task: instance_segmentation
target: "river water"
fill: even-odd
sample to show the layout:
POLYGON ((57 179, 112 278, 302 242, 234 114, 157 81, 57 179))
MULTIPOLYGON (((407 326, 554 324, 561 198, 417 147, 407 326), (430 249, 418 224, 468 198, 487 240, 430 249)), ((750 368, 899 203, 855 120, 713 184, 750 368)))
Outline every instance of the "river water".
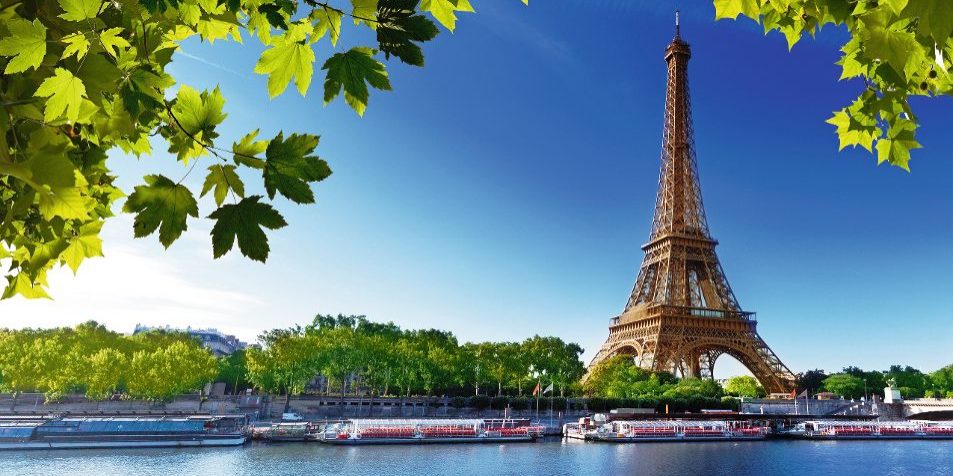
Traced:
POLYGON ((789 441, 610 444, 553 439, 538 442, 504 444, 340 447, 314 443, 252 444, 237 448, 118 450, 72 450, 17 452, 0 452, 0 474, 23 475, 133 475, 137 476, 218 475, 317 475, 330 474, 348 476, 379 475, 634 475, 796 475, 877 476, 882 475, 953 476, 953 441, 848 441, 826 442, 789 441))

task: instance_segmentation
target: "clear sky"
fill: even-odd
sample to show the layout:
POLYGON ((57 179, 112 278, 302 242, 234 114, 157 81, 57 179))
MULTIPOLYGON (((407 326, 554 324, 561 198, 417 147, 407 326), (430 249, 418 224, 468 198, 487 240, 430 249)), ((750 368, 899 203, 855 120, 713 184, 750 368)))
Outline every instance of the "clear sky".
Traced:
MULTIPOLYGON (((261 45, 189 43, 170 68, 179 81, 202 89, 219 85, 228 99, 223 144, 258 126, 267 138, 280 130, 321 134, 320 154, 331 163, 335 175, 317 186, 317 205, 278 204, 291 226, 271 234, 271 258, 265 266, 234 254, 213 261, 207 220, 194 220, 181 240, 164 252, 156 237, 134 240, 129 215, 113 220, 104 229, 106 258, 86 262, 76 278, 67 269, 50 277, 55 301, 0 301, 0 326, 68 326, 91 318, 128 333, 136 324, 214 327, 252 341, 264 329, 308 323, 315 313, 353 313, 411 328, 436 327, 453 331, 461 340, 520 340, 537 333, 580 342, 587 362, 607 336, 608 319, 622 311, 637 273, 651 221, 657 184, 666 70, 662 54, 673 33, 672 7, 664 2, 609 0, 533 1, 528 9, 516 0, 486 0, 474 3, 479 13, 463 16, 454 35, 445 31, 425 49, 425 69, 389 62, 394 92, 372 94, 365 118, 360 118, 340 101, 323 108, 319 73, 305 99, 292 90, 269 102, 264 77, 251 73, 261 45)), ((793 371, 854 365, 878 369, 900 362, 931 371, 953 360, 953 99, 917 100, 912 104, 923 125, 910 173, 877 164, 864 150, 837 152, 837 139, 824 120, 855 97, 862 86, 839 81, 838 48, 846 33, 831 28, 787 51, 784 39, 748 21, 715 21, 711 0, 681 1, 683 36, 694 50, 689 69, 700 174, 710 227, 723 265, 742 307, 758 313, 760 333, 793 371)), ((159 171, 177 178, 185 173, 160 146, 155 156, 137 160, 117 154, 110 160, 128 191, 144 174, 159 171)), ((367 34, 346 30, 338 49, 369 43, 367 34)), ((736 374, 741 368, 726 357, 716 376, 736 374)), ((203 174, 194 172, 186 181, 199 188, 203 174)))

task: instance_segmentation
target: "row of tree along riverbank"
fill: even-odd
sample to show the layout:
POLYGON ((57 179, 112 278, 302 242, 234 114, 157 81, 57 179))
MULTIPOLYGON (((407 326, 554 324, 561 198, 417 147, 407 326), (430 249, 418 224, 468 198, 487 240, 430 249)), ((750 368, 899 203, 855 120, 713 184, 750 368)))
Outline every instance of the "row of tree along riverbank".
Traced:
MULTIPOLYGON (((454 408, 518 408, 534 406, 533 394, 560 398, 552 402, 556 408, 569 409, 562 398, 589 396, 585 407, 596 412, 618 406, 677 411, 720 408, 734 404, 726 396, 757 397, 764 393, 752 377, 731 378, 724 387, 709 379, 676 378, 673 374, 646 372, 624 355, 608 360, 593 369, 584 383, 580 382, 585 370, 580 358, 583 348, 555 337, 534 337, 518 342, 459 343, 453 333, 437 330, 405 330, 391 323, 373 323, 361 316, 317 316, 308 326, 272 330, 260 335, 258 346, 217 359, 193 337, 180 332, 158 330, 129 336, 113 332, 92 321, 71 328, 0 330, 0 390, 13 393, 40 392, 48 403, 59 400, 72 393, 81 393, 90 401, 123 399, 166 403, 178 395, 202 389, 208 382, 225 382, 225 392, 284 396, 286 401, 297 395, 336 396, 343 402, 348 396, 360 398, 439 396, 452 397, 441 405, 454 408)), ((929 374, 898 365, 883 372, 867 372, 852 366, 832 375, 816 370, 800 374, 799 388, 814 391, 827 390, 850 399, 877 393, 891 379, 907 397, 953 394, 953 365, 929 374)))

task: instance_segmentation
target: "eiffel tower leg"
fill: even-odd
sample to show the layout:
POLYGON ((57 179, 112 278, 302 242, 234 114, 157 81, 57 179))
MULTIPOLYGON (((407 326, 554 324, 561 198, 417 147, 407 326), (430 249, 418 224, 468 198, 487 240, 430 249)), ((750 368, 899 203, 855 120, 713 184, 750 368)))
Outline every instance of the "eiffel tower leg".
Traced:
POLYGON ((689 376, 693 378, 701 378, 701 368, 700 361, 701 355, 694 353, 688 356, 689 376))

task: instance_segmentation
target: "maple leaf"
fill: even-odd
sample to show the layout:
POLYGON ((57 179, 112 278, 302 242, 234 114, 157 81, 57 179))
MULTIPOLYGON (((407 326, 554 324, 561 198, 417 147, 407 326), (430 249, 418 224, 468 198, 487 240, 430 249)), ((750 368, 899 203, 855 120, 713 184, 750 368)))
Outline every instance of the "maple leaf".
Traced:
POLYGON ((158 229, 159 233, 159 240, 167 249, 187 228, 187 216, 198 217, 198 211, 197 204, 191 192, 187 187, 176 183, 161 175, 148 175, 144 177, 145 185, 136 186, 123 207, 123 211, 129 213, 137 213, 134 222, 134 235, 138 238, 150 235, 158 229))
POLYGON ((47 49, 46 38, 47 29, 38 19, 30 22, 20 18, 4 20, 11 35, 0 40, 0 55, 12 57, 4 70, 5 74, 19 73, 31 68, 39 68, 47 49))
POLYGON ((317 136, 305 134, 292 134, 285 141, 281 132, 268 145, 266 153, 266 162, 263 172, 264 184, 269 197, 273 199, 277 192, 296 203, 314 203, 314 195, 308 183, 322 181, 332 173, 326 162, 315 156, 307 155, 314 151, 320 140, 317 136))
POLYGON ((56 68, 52 77, 46 78, 35 92, 35 96, 48 98, 44 110, 44 119, 48 122, 55 120, 65 113, 67 118, 71 122, 75 122, 79 116, 82 100, 86 95, 86 90, 83 81, 64 68, 56 68))
POLYGON ((385 67, 382 63, 373 58, 377 51, 366 47, 355 47, 345 53, 338 53, 330 57, 322 66, 322 70, 327 70, 324 86, 324 103, 328 104, 340 93, 342 87, 345 93, 345 100, 361 117, 366 109, 368 98, 368 84, 377 89, 390 91, 391 87, 385 67))
POLYGON ((267 203, 260 203, 261 196, 256 195, 243 199, 239 203, 225 205, 214 211, 209 217, 217 221, 211 231, 214 258, 219 258, 231 250, 237 237, 239 250, 245 256, 256 261, 265 262, 270 250, 267 237, 262 227, 274 230, 284 227, 288 224, 279 213, 267 203))
POLYGON ((272 47, 264 51, 260 57, 254 69, 255 73, 268 75, 268 89, 271 98, 282 94, 293 77, 297 90, 303 97, 306 93, 312 78, 315 55, 310 46, 304 42, 307 32, 308 25, 296 25, 272 43, 272 47))

